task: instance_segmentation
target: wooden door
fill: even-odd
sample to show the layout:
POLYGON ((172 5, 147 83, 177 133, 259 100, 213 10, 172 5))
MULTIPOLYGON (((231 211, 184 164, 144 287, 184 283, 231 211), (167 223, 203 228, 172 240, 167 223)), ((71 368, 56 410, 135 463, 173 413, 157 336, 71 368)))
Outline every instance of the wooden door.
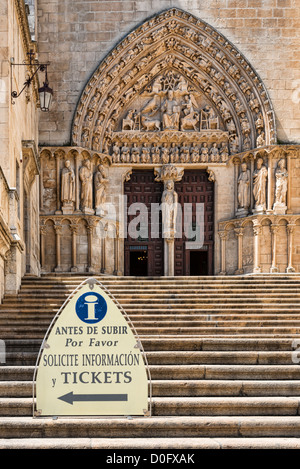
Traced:
POLYGON ((141 170, 134 170, 129 181, 125 182, 124 187, 124 193, 127 197, 127 229, 130 225, 130 223, 139 213, 138 211, 136 215, 129 215, 128 212, 132 204, 143 203, 147 207, 148 219, 148 233, 137 239, 131 237, 129 231, 125 242, 125 275, 135 275, 135 272, 141 271, 134 263, 138 262, 139 257, 130 253, 137 251, 141 252, 140 258, 143 259, 143 271, 146 271, 148 276, 161 276, 164 274, 163 251, 163 240, 161 234, 161 215, 159 218, 159 225, 157 229, 159 237, 151 236, 151 204, 160 204, 163 190, 163 184, 155 181, 154 170, 145 171, 141 170), (145 255, 147 258, 147 267, 145 267, 145 255))
MULTIPOLYGON (((188 250, 186 244, 189 240, 184 229, 184 216, 182 216, 182 238, 175 238, 175 275, 180 276, 191 275, 191 256, 198 250, 207 252, 206 258, 207 271, 205 275, 213 275, 213 258, 214 236, 214 183, 208 180, 208 173, 204 170, 185 170, 184 175, 181 181, 176 183, 176 190, 178 194, 178 200, 184 213, 185 208, 184 204, 192 204, 192 212, 190 216, 191 229, 195 230, 196 222, 196 203, 204 203, 204 243, 203 247, 199 249, 191 247, 188 250)), ((199 275, 203 275, 203 262, 199 268, 199 275)), ((193 262, 193 275, 195 275, 195 266, 193 262)))

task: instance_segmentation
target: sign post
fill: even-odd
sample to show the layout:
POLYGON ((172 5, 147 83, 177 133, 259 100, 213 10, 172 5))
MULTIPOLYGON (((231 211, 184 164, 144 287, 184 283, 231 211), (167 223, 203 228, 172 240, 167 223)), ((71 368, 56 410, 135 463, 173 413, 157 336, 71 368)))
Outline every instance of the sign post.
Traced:
POLYGON ((34 379, 36 387, 36 396, 34 400, 34 416, 121 416, 150 415, 148 397, 151 380, 147 362, 140 342, 126 314, 105 288, 95 279, 89 279, 82 283, 70 296, 52 322, 45 336, 37 361, 34 379))

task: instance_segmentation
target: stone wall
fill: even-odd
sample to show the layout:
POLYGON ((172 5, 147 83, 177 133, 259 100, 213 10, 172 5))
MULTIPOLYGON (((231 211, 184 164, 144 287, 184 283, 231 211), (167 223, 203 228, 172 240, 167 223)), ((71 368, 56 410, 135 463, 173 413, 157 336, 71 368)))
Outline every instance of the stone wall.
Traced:
POLYGON ((133 29, 150 17, 168 8, 177 7, 190 13, 209 24, 231 41, 247 59, 257 72, 267 88, 275 109, 278 134, 280 142, 300 143, 300 113, 299 109, 300 91, 300 69, 299 65, 300 53, 300 6, 298 0, 209 0, 174 0, 136 0, 113 1, 70 0, 62 2, 58 0, 38 0, 38 45, 40 59, 51 61, 51 71, 49 76, 55 92, 55 100, 53 112, 43 116, 40 125, 40 140, 43 145, 60 145, 70 143, 71 126, 77 102, 87 82, 101 61, 111 49, 133 29))
POLYGON ((19 97, 12 99, 11 92, 15 90, 18 94, 22 89, 25 81, 33 72, 32 67, 17 65, 28 61, 28 52, 35 49, 27 19, 27 10, 23 1, 0 0, 0 76, 0 138, 1 204, 7 202, 7 209, 1 211, 0 231, 1 257, 0 267, 1 275, 0 302, 4 292, 14 293, 18 290, 22 277, 26 271, 39 275, 39 226, 38 140, 38 80, 34 79, 30 88, 25 90, 19 97))

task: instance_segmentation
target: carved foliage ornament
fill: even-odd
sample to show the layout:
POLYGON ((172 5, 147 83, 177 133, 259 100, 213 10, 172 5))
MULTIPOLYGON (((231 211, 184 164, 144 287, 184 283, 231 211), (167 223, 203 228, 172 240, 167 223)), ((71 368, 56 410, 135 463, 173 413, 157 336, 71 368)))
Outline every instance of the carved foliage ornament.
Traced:
MULTIPOLYGON (((128 146, 126 159, 114 162, 136 162, 132 158, 140 158, 143 146, 145 162, 153 162, 147 155, 147 145, 150 153, 156 144, 161 152, 163 144, 168 145, 175 141, 181 146, 185 140, 189 140, 189 159, 191 163, 191 147, 192 141, 200 146, 206 143, 210 152, 214 148, 219 154, 223 145, 231 155, 260 146, 274 144, 276 140, 275 122, 273 109, 263 84, 251 66, 232 44, 210 26, 195 17, 176 8, 172 8, 149 20, 128 35, 102 62, 85 88, 75 114, 72 132, 73 144, 112 155, 115 147, 128 146)), ((216 155, 216 162, 222 162, 222 158, 216 155)), ((161 153, 159 163, 163 163, 161 153)))

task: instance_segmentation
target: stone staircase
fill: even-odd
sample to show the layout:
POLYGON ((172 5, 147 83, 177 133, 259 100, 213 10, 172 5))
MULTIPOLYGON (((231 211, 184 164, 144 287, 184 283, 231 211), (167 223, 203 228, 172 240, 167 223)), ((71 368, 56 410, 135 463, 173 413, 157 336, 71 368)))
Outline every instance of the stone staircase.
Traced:
POLYGON ((97 278, 117 299, 130 317, 140 337, 147 355, 152 381, 152 416, 139 418, 32 418, 33 373, 39 347, 52 318, 69 295, 85 278, 78 276, 44 276, 40 278, 25 277, 18 295, 6 296, 0 308, 0 339, 5 340, 7 353, 6 364, 0 367, 0 448, 107 448, 178 449, 205 448, 209 449, 240 448, 300 448, 300 369, 292 342, 300 337, 300 274, 282 275, 278 274, 234 277, 190 277, 142 278, 103 276, 97 278))

